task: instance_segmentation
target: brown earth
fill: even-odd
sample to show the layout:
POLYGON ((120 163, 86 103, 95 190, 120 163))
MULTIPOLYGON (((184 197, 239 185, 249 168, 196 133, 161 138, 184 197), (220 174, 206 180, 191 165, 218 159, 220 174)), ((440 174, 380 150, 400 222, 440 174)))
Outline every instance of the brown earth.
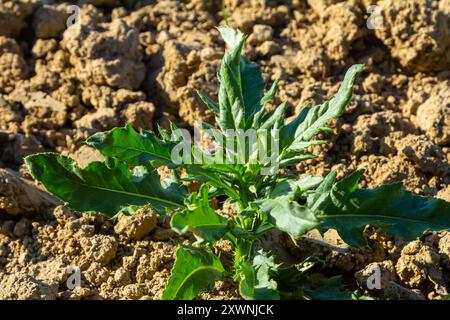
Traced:
MULTIPOLYGON (((191 239, 174 235, 164 220, 151 211, 143 212, 132 218, 120 217, 116 220, 79 214, 61 206, 57 200, 35 188, 23 165, 23 156, 40 151, 56 151, 71 155, 83 164, 100 156, 82 143, 90 134, 130 122, 137 128, 152 129, 156 123, 167 126, 169 119, 182 127, 191 126, 197 119, 213 122, 213 116, 196 97, 195 88, 215 97, 218 85, 216 74, 225 47, 215 27, 225 21, 220 1, 121 1, 82 1, 80 25, 66 28, 67 3, 60 1, 0 0, 0 168, 0 261, 0 299, 159 299, 172 264, 176 244, 191 239), (83 288, 72 290, 67 288, 68 266, 80 267, 83 288)), ((267 82, 280 81, 278 97, 273 106, 282 101, 288 101, 290 117, 296 115, 307 101, 319 103, 335 93, 346 69, 353 63, 366 63, 365 71, 357 82, 353 99, 344 116, 335 123, 335 134, 323 136, 331 143, 312 150, 321 157, 300 164, 295 168, 299 175, 314 174, 324 175, 331 169, 337 170, 340 177, 361 166, 367 170, 362 186, 370 187, 402 180, 406 188, 419 194, 450 200, 450 5, 449 1, 335 0, 280 1, 274 0, 226 0, 227 22, 249 35, 244 54, 260 64, 267 82), (369 30, 367 7, 375 3, 381 10, 381 29, 369 30)), ((349 276, 348 284, 362 289, 372 264, 378 264, 383 273, 383 290, 371 294, 391 298, 435 299, 450 292, 450 233, 429 234, 409 244, 388 237, 368 227, 369 248, 349 249, 334 234, 324 238, 312 234, 296 242, 277 236, 270 240, 288 248, 290 259, 298 260, 311 252, 328 262, 323 274, 343 272, 349 276)), ((236 288, 228 283, 218 283, 215 291, 201 298, 237 298, 236 288)))

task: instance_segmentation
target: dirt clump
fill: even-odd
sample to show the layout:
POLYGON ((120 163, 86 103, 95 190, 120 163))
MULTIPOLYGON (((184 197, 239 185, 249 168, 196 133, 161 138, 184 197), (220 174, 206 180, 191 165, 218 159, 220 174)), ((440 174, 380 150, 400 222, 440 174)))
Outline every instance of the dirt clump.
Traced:
POLYGON ((386 299, 395 300, 426 300, 425 296, 417 289, 409 289, 402 286, 395 282, 391 281, 387 286, 384 291, 384 295, 382 296, 386 299))
POLYGON ((435 87, 426 101, 417 108, 416 121, 418 126, 431 140, 440 145, 448 145, 450 142, 450 94, 449 90, 450 82, 446 81, 435 87))
POLYGON ((16 172, 8 169, 0 169, 0 210, 5 212, 10 215, 19 215, 27 213, 35 213, 45 209, 45 208, 59 203, 60 201, 45 192, 35 188, 31 183, 26 180, 21 178, 16 172))
POLYGON ((328 230, 322 237, 317 230, 313 230, 305 236, 298 239, 286 239, 287 247, 291 254, 301 260, 303 260, 310 256, 316 257, 325 263, 327 267, 346 272, 358 270, 370 263, 375 262, 380 262, 384 260, 396 250, 395 243, 389 239, 381 241, 383 234, 379 232, 372 232, 368 237, 372 239, 369 246, 364 248, 352 248, 345 244, 335 230, 328 230))
POLYGON ((431 142, 424 136, 417 136, 409 135, 399 141, 396 147, 399 152, 409 160, 416 164, 420 168, 422 172, 431 174, 434 176, 438 176, 442 177, 450 174, 450 166, 444 157, 444 154, 441 147, 431 142))
POLYGON ((16 274, 12 274, 3 278, 3 280, 0 280, 0 298, 8 300, 54 300, 57 295, 58 287, 55 285, 50 285, 35 278, 29 275, 22 273, 18 273, 16 274))
POLYGON ((392 55, 397 58, 404 67, 415 72, 428 71, 441 71, 450 68, 450 29, 449 25, 450 19, 450 5, 444 1, 428 1, 424 0, 402 1, 384 0, 377 2, 383 18, 382 26, 375 29, 375 33, 391 51, 392 55))
POLYGON ((40 142, 33 136, 28 136, 21 134, 16 134, 6 131, 0 131, 0 144, 1 148, 0 155, 0 160, 2 164, 6 164, 10 166, 15 167, 23 163, 23 158, 31 154, 38 152, 44 151, 44 149, 40 142))
POLYGON ((145 67, 143 63, 141 54, 138 49, 139 41, 139 35, 136 29, 123 20, 118 19, 106 24, 73 26, 65 31, 62 45, 70 54, 70 63, 77 69, 77 79, 86 85, 94 84, 99 85, 107 85, 116 88, 135 89, 139 87, 145 76, 145 67))
POLYGON ((25 19, 32 13, 32 2, 29 0, 7 0, 0 3, 0 36, 14 37, 19 35, 22 29, 26 27, 25 19))
POLYGON ((194 43, 195 46, 182 43, 181 41, 170 40, 165 43, 162 55, 164 59, 164 65, 160 73, 157 78, 158 83, 167 94, 168 103, 179 104, 179 116, 190 125, 194 125, 195 121, 200 119, 210 123, 213 121, 213 113, 205 107, 192 88, 205 91, 206 94, 213 92, 214 88, 211 84, 207 87, 199 85, 205 83, 203 79, 213 81, 213 84, 218 84, 213 80, 217 65, 220 61, 216 54, 211 57, 207 56, 207 61, 200 67, 200 55, 201 43, 194 43), (211 58, 215 59, 210 62, 211 58))
POLYGON ((379 272, 380 278, 377 284, 374 280, 373 283, 374 287, 370 288, 380 290, 385 289, 389 286, 390 282, 396 280, 395 268, 393 262, 389 260, 386 260, 381 262, 376 262, 368 264, 365 268, 355 273, 356 281, 360 287, 366 289, 371 281, 370 277, 375 274, 373 272, 379 272))
POLYGON ((88 238, 83 238, 80 242, 81 247, 83 250, 87 258, 99 263, 103 265, 107 264, 115 257, 117 250, 117 243, 115 238, 108 236, 98 235, 94 235, 88 238))
POLYGON ((26 78, 28 74, 28 67, 24 58, 21 50, 15 39, 0 36, 0 93, 6 94, 11 92, 14 88, 17 81, 22 80, 26 78))
POLYGON ((126 216, 122 214, 118 218, 118 222, 114 228, 115 232, 128 238, 134 240, 139 240, 150 233, 153 229, 154 230, 157 224, 158 216, 156 212, 151 209, 144 208, 139 210, 132 216, 126 216))
POLYGON ((440 265, 441 258, 438 250, 429 245, 422 243, 419 239, 410 243, 403 248, 401 255, 396 264, 396 271, 401 282, 412 288, 418 288, 421 286, 433 286, 437 293, 443 296, 448 294, 446 287, 442 269, 440 265))
POLYGON ((37 38, 43 38, 41 39, 52 38, 57 37, 61 35, 66 28, 67 20, 69 15, 66 11, 67 5, 63 4, 59 5, 44 5, 37 9, 33 16, 32 26, 37 38))
MULTIPOLYGON (((0 264, 1 272, 0 281, 5 289, 2 293, 2 297, 7 298, 33 299, 39 297, 47 299, 76 299, 95 298, 120 299, 159 298, 169 275, 169 269, 174 260, 175 244, 154 240, 147 234, 138 241, 130 238, 117 235, 114 231, 116 223, 101 217, 85 216, 59 205, 45 215, 31 217, 25 222, 11 222, 7 233, 4 227, 0 237, 0 264), (72 289, 66 281, 78 269, 81 277, 80 287, 72 289), (21 288, 10 289, 15 284, 21 288)), ((158 219, 158 228, 163 229, 168 227, 158 219)), ((131 227, 127 230, 137 231, 131 227)))

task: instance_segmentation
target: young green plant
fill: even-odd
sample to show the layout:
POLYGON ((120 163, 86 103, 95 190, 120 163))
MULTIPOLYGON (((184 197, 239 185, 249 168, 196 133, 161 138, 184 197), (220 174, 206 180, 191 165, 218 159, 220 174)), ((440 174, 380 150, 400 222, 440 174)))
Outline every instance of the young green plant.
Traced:
POLYGON ((367 242, 362 230, 369 224, 381 227, 389 234, 411 240, 428 231, 450 230, 450 203, 437 199, 428 199, 403 190, 400 183, 384 185, 374 189, 359 189, 358 183, 364 171, 359 169, 338 182, 334 171, 323 178, 311 176, 300 179, 283 174, 285 168, 315 157, 307 152, 309 147, 327 142, 314 139, 318 133, 332 131, 327 124, 342 115, 352 95, 352 86, 363 65, 354 65, 348 70, 336 95, 319 106, 306 105, 295 119, 285 123, 286 104, 282 103, 272 111, 266 111, 265 105, 273 101, 277 88, 276 81, 265 94, 265 85, 259 66, 241 55, 246 37, 239 31, 227 26, 218 28, 230 50, 225 53, 218 74, 220 85, 217 101, 199 92, 200 98, 215 115, 218 128, 202 123, 203 129, 211 131, 217 148, 213 154, 196 145, 187 149, 187 161, 174 161, 174 150, 186 141, 173 124, 170 132, 160 127, 159 136, 150 131, 135 131, 130 125, 94 134, 86 142, 100 151, 107 159, 103 162, 92 162, 82 170, 71 158, 53 153, 42 153, 29 156, 25 161, 34 178, 42 183, 48 191, 65 201, 66 205, 82 212, 98 212, 113 218, 120 212, 132 215, 139 207, 150 206, 163 215, 171 214, 171 227, 180 234, 191 232, 198 240, 190 246, 179 246, 171 274, 163 294, 163 299, 191 299, 214 287, 215 281, 229 277, 238 283, 241 296, 246 299, 313 298, 352 298, 351 294, 340 291, 340 277, 329 278, 321 290, 312 291, 306 275, 315 262, 310 259, 295 265, 280 265, 275 262, 275 257, 262 250, 259 243, 262 235, 275 229, 297 238, 313 229, 326 230, 335 229, 346 243, 353 246, 365 246, 367 242), (233 261, 229 266, 222 263, 223 257, 214 254, 212 249, 218 240, 228 240, 233 249, 233 261), (236 210, 229 218, 219 215, 211 204, 213 198, 230 203, 236 210), (162 181, 156 170, 160 165, 172 169, 172 176, 162 181), (200 189, 188 194, 186 180, 201 182, 200 189), (179 179, 177 172, 180 167, 188 173, 188 179, 179 179), (257 156, 261 148, 268 156, 257 156))

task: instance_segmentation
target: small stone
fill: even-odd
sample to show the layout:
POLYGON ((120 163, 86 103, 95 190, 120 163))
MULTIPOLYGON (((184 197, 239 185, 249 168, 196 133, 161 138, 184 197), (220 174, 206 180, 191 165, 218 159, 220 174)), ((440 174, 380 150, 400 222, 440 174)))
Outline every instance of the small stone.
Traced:
POLYGON ((14 226, 14 222, 10 220, 6 220, 8 221, 4 221, 3 224, 0 225, 0 234, 2 234, 8 236, 11 234, 14 226))
POLYGON ((440 257, 438 253, 433 250, 433 248, 423 243, 419 240, 414 240, 402 249, 400 258, 397 260, 395 268, 399 278, 406 286, 413 288, 419 288, 426 280, 430 280, 434 283, 439 284, 442 280, 442 271, 439 267, 440 257))
POLYGON ((412 290, 404 287, 392 281, 390 282, 389 282, 385 290, 384 291, 384 297, 385 299, 396 300, 426 300, 424 296, 420 291, 416 289, 412 290))
POLYGON ((153 233, 151 237, 152 240, 157 241, 165 241, 171 239, 175 234, 173 230, 171 229, 161 228, 157 227, 155 231, 153 233))
POLYGON ((78 218, 77 214, 70 209, 62 205, 58 205, 55 209, 54 208, 53 215, 58 222, 58 223, 63 224, 64 224, 68 221, 70 221, 74 220, 78 218))
POLYGON ((314 77, 321 77, 325 76, 329 73, 330 67, 330 63, 328 58, 324 51, 313 48, 314 49, 301 50, 297 52, 295 59, 295 63, 299 71, 304 74, 310 75, 314 77))
POLYGON ((166 42, 171 38, 171 36, 167 31, 163 30, 157 35, 156 40, 157 43, 162 45, 166 42))
POLYGON ((35 32, 37 38, 50 38, 59 36, 66 28, 66 21, 68 17, 67 13, 61 9, 53 6, 48 5, 44 5, 35 12, 33 19, 33 28, 35 32))
POLYGON ((114 280, 117 284, 122 286, 125 285, 129 284, 131 282, 130 271, 122 267, 118 269, 117 269, 114 274, 114 280))
POLYGON ((365 78, 363 82, 363 86, 364 92, 373 93, 380 93, 383 88, 384 84, 384 78, 378 74, 372 73, 365 78))
POLYGON ((152 125, 153 115, 155 110, 155 106, 151 102, 142 101, 130 104, 129 104, 123 112, 123 115, 127 123, 130 123, 134 128, 151 129, 152 125))
POLYGON ((271 56, 280 52, 280 46, 274 41, 265 41, 256 49, 257 53, 263 56, 271 56))
POLYGON ((419 127, 427 137, 435 143, 441 145, 446 145, 450 143, 450 91, 447 86, 436 87, 432 92, 430 97, 422 104, 418 107, 416 121, 419 127))
POLYGON ((388 286, 389 282, 395 280, 395 270, 393 262, 388 260, 381 262, 376 262, 368 264, 364 269, 359 271, 355 273, 355 277, 358 284, 361 288, 366 289, 384 289, 388 286), (373 280, 375 281, 370 281, 372 276, 379 276, 379 283, 377 278, 373 280), (374 285, 374 287, 369 287, 370 285, 374 285), (376 286, 379 285, 379 287, 376 286))
POLYGON ((200 52, 200 57, 201 61, 211 61, 215 60, 220 59, 221 55, 221 53, 213 48, 211 47, 206 47, 208 48, 203 48, 200 52))
POLYGON ((103 130, 107 130, 113 127, 118 126, 120 120, 117 116, 115 110, 112 108, 99 108, 94 112, 88 113, 79 119, 75 122, 75 126, 80 129, 87 128, 92 128, 100 131, 103 130))
POLYGON ((257 24, 253 26, 253 33, 249 36, 248 41, 249 44, 254 45, 259 45, 266 41, 272 39, 273 35, 273 30, 271 26, 267 25, 265 25, 257 24))
POLYGON ((101 285, 107 281, 109 277, 109 273, 108 269, 104 267, 101 264, 94 262, 89 266, 89 268, 83 272, 83 277, 87 280, 89 284, 96 286, 100 286, 101 285))
POLYGON ((442 189, 437 193, 436 197, 446 201, 449 202, 450 202, 450 185, 447 185, 446 187, 442 189))
POLYGON ((129 284, 123 288, 123 295, 129 298, 130 299, 140 299, 143 295, 144 297, 145 285, 143 284, 129 284))
POLYGON ((14 228, 13 233, 15 236, 20 238, 24 236, 29 234, 31 225, 29 220, 25 218, 24 218, 15 224, 14 228))
POLYGON ((131 269, 135 267, 138 261, 138 259, 136 257, 132 256, 127 256, 122 258, 124 259, 122 260, 123 264, 123 268, 127 269, 131 269))

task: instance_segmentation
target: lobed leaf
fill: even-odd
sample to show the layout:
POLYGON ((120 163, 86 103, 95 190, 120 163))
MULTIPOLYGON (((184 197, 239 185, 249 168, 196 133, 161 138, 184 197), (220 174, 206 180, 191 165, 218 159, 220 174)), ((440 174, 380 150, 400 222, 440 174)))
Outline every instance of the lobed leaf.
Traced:
POLYGON ((279 269, 275 278, 277 282, 279 292, 283 299, 303 299, 307 298, 305 291, 305 287, 308 287, 308 275, 309 271, 321 261, 316 258, 311 256, 301 262, 297 264, 293 265, 289 265, 279 269))
POLYGON ((154 171, 149 171, 143 167, 137 167, 131 172, 126 164, 114 160, 107 162, 92 162, 86 167, 81 169, 72 158, 53 153, 41 153, 26 157, 25 162, 34 178, 42 183, 48 191, 63 200, 69 207, 82 212, 101 212, 111 218, 121 211, 126 211, 129 207, 151 205, 161 213, 165 213, 166 209, 176 209, 184 206, 185 189, 177 185, 173 184, 166 188, 161 185, 159 175, 154 171))
POLYGON ((215 164, 202 166, 194 165, 187 167, 188 172, 191 178, 196 179, 194 180, 205 182, 221 191, 233 199, 237 201, 240 197, 238 191, 234 189, 233 185, 225 179, 230 173, 234 173, 233 165, 224 164, 222 165, 216 165, 215 164))
POLYGON ((273 255, 270 257, 261 250, 254 256, 252 264, 248 260, 241 264, 240 271, 241 279, 239 285, 239 290, 242 297, 248 300, 276 300, 280 299, 277 289, 277 283, 273 278, 273 274, 277 273, 278 265, 275 264, 273 255))
POLYGON ((450 230, 450 203, 440 199, 423 197, 402 189, 402 183, 384 185, 374 189, 358 189, 358 182, 365 170, 357 170, 345 178, 329 187, 330 180, 327 180, 327 187, 317 191, 314 196, 319 202, 315 204, 312 200, 308 204, 318 211, 317 217, 321 220, 321 229, 325 230, 331 228, 336 229, 345 242, 353 246, 363 246, 368 243, 363 235, 364 227, 369 224, 381 227, 389 234, 401 237, 406 240, 412 240, 420 236, 427 231, 433 231, 450 230))
MULTIPOLYGON (((297 149, 300 142, 309 141, 313 138, 320 132, 331 130, 327 126, 328 122, 341 116, 353 93, 353 85, 357 75, 363 70, 364 65, 360 64, 354 64, 346 73, 344 79, 337 93, 331 100, 327 101, 321 105, 314 107, 309 103, 305 106, 297 117, 288 124, 282 127, 280 131, 281 150, 289 149, 292 145, 292 149, 297 149)), ((292 157, 285 153, 284 156, 292 157)))
POLYGON ((245 38, 241 32, 228 26, 220 26, 218 29, 231 51, 225 54, 218 74, 218 78, 220 83, 219 94, 219 113, 217 119, 219 125, 224 132, 227 129, 245 129, 251 126, 253 117, 262 107, 261 101, 264 96, 264 88, 265 84, 261 74, 260 67, 256 64, 251 62, 246 58, 241 56, 241 52, 244 44, 245 38))
POLYGON ((207 186, 203 186, 200 190, 198 195, 193 193, 187 202, 188 204, 187 208, 176 212, 171 219, 171 225, 174 230, 182 234, 188 231, 193 232, 198 237, 212 243, 224 237, 228 230, 228 223, 226 219, 216 213, 209 203, 208 190, 207 186))
POLYGON ((269 196, 271 198, 275 198, 281 196, 288 196, 293 200, 297 192, 302 193, 306 191, 314 188, 321 184, 324 178, 317 176, 307 176, 301 179, 287 178, 282 178, 277 180, 269 196))
POLYGON ((354 296, 353 292, 349 291, 344 288, 342 283, 341 276, 335 276, 325 280, 325 281, 319 288, 313 289, 309 286, 305 289, 305 293, 310 299, 317 300, 354 300, 355 296, 354 296))
POLYGON ((284 122, 285 114, 287 106, 287 104, 286 103, 282 103, 272 112, 267 114, 263 120, 259 128, 257 129, 264 130, 270 129, 274 127, 279 128, 284 122))
POLYGON ((290 198, 290 196, 278 196, 278 197, 271 199, 258 200, 253 203, 265 214, 269 216, 269 221, 280 230, 288 233, 294 237, 298 237, 319 226, 319 221, 316 217, 314 212, 307 207, 300 204, 290 198))
POLYGON ((262 77, 262 73, 258 64, 250 62, 246 57, 241 57, 240 65, 241 77, 241 89, 242 91, 245 109, 245 116, 246 128, 249 128, 252 123, 252 119, 256 112, 260 110, 262 107, 261 101, 264 96, 264 92, 265 82, 262 77))
POLYGON ((167 300, 179 299, 180 300, 189 300, 194 298, 203 292, 209 291, 213 289, 216 281, 221 279, 224 271, 225 271, 218 257, 214 256, 211 252, 198 248, 181 246, 177 249, 175 261, 172 271, 164 291, 162 295, 162 299, 167 300))
POLYGON ((199 91, 197 91, 197 93, 200 98, 210 110, 217 114, 220 112, 219 105, 216 103, 210 98, 205 94, 199 91))
MULTIPOLYGON (((176 166, 172 163, 171 156, 171 151, 175 144, 174 142, 160 140, 153 132, 147 131, 136 132, 130 124, 122 128, 115 128, 109 131, 96 133, 87 139, 87 143, 100 151, 105 157, 112 157, 128 163, 135 166, 142 165, 147 165, 152 161, 171 167, 176 166)), ((165 136, 169 133, 162 131, 165 136)))
POLYGON ((304 121, 298 127, 295 134, 295 141, 309 141, 319 132, 323 129, 330 120, 335 119, 342 115, 346 106, 350 100, 353 92, 353 85, 357 75, 363 70, 364 65, 360 64, 354 64, 346 73, 344 79, 336 95, 332 99, 317 107, 310 109, 304 121))

